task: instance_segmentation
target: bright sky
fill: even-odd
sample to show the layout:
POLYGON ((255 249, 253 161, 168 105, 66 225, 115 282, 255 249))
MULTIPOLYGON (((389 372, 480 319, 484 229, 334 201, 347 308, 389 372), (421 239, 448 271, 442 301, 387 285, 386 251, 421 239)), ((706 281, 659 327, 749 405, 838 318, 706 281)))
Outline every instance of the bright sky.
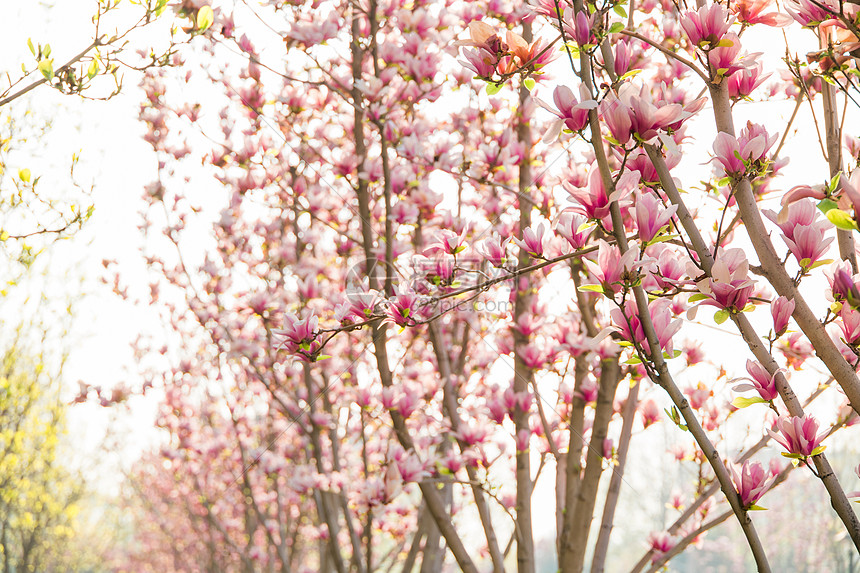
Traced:
MULTIPOLYGON (((87 294, 77 306, 77 319, 68 340, 71 351, 65 373, 75 392, 77 380, 108 388, 131 379, 136 369, 130 344, 139 332, 154 328, 146 312, 122 301, 96 279, 103 274, 102 259, 116 260, 128 283, 146 289, 145 268, 139 252, 138 213, 143 186, 156 176, 155 158, 150 146, 141 139, 145 128, 136 120, 138 105, 137 77, 127 72, 122 94, 107 101, 83 101, 43 87, 14 102, 11 106, 28 107, 39 117, 53 121, 48 140, 39 142, 29 164, 9 167, 30 167, 34 177, 42 175, 41 188, 55 195, 79 193, 69 185, 68 172, 73 152, 81 157, 75 180, 85 189, 93 188, 94 215, 75 239, 56 245, 48 262, 48 291, 61 296, 76 295, 78 290, 68 291, 68 283, 87 294), (83 277, 83 288, 76 286, 83 277)), ((0 69, 20 71, 20 63, 33 60, 26 44, 28 37, 35 43, 50 43, 56 68, 92 41, 93 26, 90 20, 96 4, 90 0, 68 0, 52 3, 0 1, 4 17, 0 23, 0 69)), ((100 460, 104 461, 103 439, 108 425, 119 434, 123 460, 132 461, 155 436, 152 426, 153 401, 132 400, 131 413, 113 412, 93 404, 76 405, 70 412, 70 429, 75 445, 86 456, 97 453, 100 460)), ((105 485, 118 482, 116 473, 105 479, 105 485)), ((96 474, 104 475, 106 462, 96 474)))

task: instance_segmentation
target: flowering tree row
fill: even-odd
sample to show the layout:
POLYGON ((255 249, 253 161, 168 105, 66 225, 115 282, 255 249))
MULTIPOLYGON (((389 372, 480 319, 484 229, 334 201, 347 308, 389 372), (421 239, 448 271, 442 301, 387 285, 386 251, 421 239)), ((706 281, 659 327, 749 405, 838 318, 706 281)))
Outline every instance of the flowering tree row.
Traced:
MULTIPOLYGON (((139 549, 126 557, 135 570, 349 571, 458 569, 533 572, 538 566, 534 523, 555 513, 555 555, 561 571, 605 570, 615 557, 610 550, 629 451, 650 426, 672 424, 691 449, 677 457, 698 475, 687 495, 691 502, 664 531, 655 531, 634 570, 656 570, 719 523, 732 519, 759 571, 770 571, 774 550, 762 543, 752 511, 795 467, 821 481, 833 511, 854 548, 860 549, 860 523, 840 479, 853 479, 850 468, 832 468, 824 452, 828 435, 855 422, 860 402, 860 286, 854 242, 860 199, 857 141, 844 134, 839 99, 855 100, 856 5, 787 0, 784 12, 764 1, 680 5, 650 1, 424 2, 319 0, 214 8, 211 25, 166 67, 147 70, 141 116, 159 160, 159 178, 147 187, 143 229, 152 235, 150 299, 173 330, 175 347, 140 346, 150 386, 164 393, 158 423, 171 438, 134 473, 139 549), (779 154, 804 109, 813 113, 830 172, 809 173, 809 180, 789 187, 779 176, 788 161, 779 154), (802 60, 790 51, 781 74, 765 74, 765 55, 744 51, 746 39, 774 26, 818 40, 820 48, 802 60), (687 342, 697 321, 736 331, 749 350, 745 373, 712 348, 687 342), (790 123, 737 121, 747 100, 795 101, 790 123), (728 440, 725 430, 745 407, 760 414, 751 440, 728 440), (822 393, 846 404, 825 421, 805 411, 822 393), (794 392, 796 371, 819 362, 815 391, 794 392), (534 504, 536 489, 555 482, 553 510, 534 504), (681 167, 688 157, 712 170, 699 183, 681 167), (704 139, 688 127, 712 123, 716 137, 704 139)), ((187 0, 181 7, 190 16, 211 7, 187 0)))

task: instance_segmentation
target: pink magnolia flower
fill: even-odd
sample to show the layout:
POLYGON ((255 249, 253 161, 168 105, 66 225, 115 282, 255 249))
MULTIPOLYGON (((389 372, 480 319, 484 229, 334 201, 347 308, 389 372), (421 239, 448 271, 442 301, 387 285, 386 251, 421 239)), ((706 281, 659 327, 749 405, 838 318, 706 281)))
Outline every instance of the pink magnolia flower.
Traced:
POLYGON ((774 482, 776 477, 767 472, 760 462, 751 463, 748 459, 739 467, 735 464, 731 465, 733 481, 740 498, 741 505, 744 509, 748 509, 755 504, 764 495, 774 482))
POLYGON ((623 40, 615 42, 614 51, 614 70, 617 76, 620 77, 627 73, 630 67, 631 55, 631 49, 628 42, 623 40))
POLYGON ((779 349, 782 353, 788 366, 797 370, 801 368, 807 358, 812 357, 813 349, 810 343, 805 339, 802 332, 796 332, 790 334, 782 339, 779 349))
POLYGON ((708 399, 713 396, 713 391, 700 382, 694 387, 684 389, 684 394, 686 394, 690 403, 691 408, 698 410, 702 409, 706 404, 708 399))
POLYGON ((381 298, 378 292, 374 290, 364 292, 359 292, 349 293, 348 296, 351 306, 350 310, 355 317, 362 321, 369 319, 373 314, 377 304, 381 298))
POLYGON ((680 256, 676 250, 663 244, 656 244, 649 247, 646 252, 653 257, 656 253, 656 262, 647 268, 647 279, 642 283, 650 288, 653 285, 662 290, 672 289, 686 281, 682 280, 686 273, 685 268, 685 261, 684 257, 680 256))
POLYGON ((728 81, 728 86, 729 96, 733 99, 742 99, 747 97, 768 78, 770 77, 771 73, 763 74, 763 65, 761 61, 757 61, 754 66, 742 70, 729 76, 728 81))
POLYGON ((589 168, 587 186, 582 188, 575 187, 566 180, 563 184, 569 194, 569 198, 577 204, 569 208, 575 212, 583 215, 590 220, 600 220, 607 229, 611 229, 610 210, 610 202, 617 201, 622 205, 638 182, 638 173, 627 171, 622 175, 616 186, 615 191, 611 194, 607 195, 599 169, 595 161, 589 168))
POLYGON ((450 255, 456 255, 467 248, 462 244, 466 230, 459 234, 447 229, 437 231, 434 239, 424 250, 424 254, 428 255, 440 252, 446 253, 450 255))
POLYGON ((856 279, 851 273, 852 268, 849 261, 839 261, 830 268, 825 273, 830 283, 831 292, 830 297, 835 302, 846 302, 853 308, 860 309, 860 288, 856 279))
POLYGON ((637 249, 630 249, 622 256, 616 245, 610 245, 605 241, 601 239, 598 244, 598 254, 596 263, 587 258, 583 260, 590 273, 596 278, 606 294, 619 292, 626 281, 625 276, 632 270, 642 265, 642 262, 637 260, 638 253, 637 249))
POLYGON ((804 185, 798 185, 793 187, 785 194, 781 200, 781 205, 788 205, 805 198, 811 198, 819 200, 826 198, 825 185, 819 185, 814 186, 804 185))
POLYGON ((769 219, 778 225, 785 237, 794 241, 794 230, 799 226, 806 226, 813 225, 819 217, 819 212, 814 203, 808 200, 795 199, 782 210, 778 214, 772 210, 762 210, 763 214, 769 219))
POLYGON ((599 387, 597 381, 590 377, 584 378, 576 395, 588 404, 595 402, 597 398, 599 387))
MULTIPOLYGON (((659 183, 659 178, 655 169, 645 150, 638 149, 628 156, 626 166, 629 170, 639 172, 640 176, 641 182, 647 185, 659 183)), ((670 170, 677 166, 680 162, 682 155, 677 149, 665 149, 664 152, 666 154, 665 163, 670 170)))
POLYGON ((703 279, 697 282, 697 286, 700 292, 711 297, 704 304, 709 304, 735 312, 741 312, 745 308, 754 289, 755 283, 748 277, 749 265, 743 250, 738 248, 720 252, 711 270, 711 277, 703 279))
POLYGON ((605 438, 603 443, 602 452, 603 458, 608 460, 612 460, 614 456, 615 452, 614 442, 612 438, 605 438))
POLYGON ((544 143, 555 141, 563 128, 576 132, 583 130, 588 124, 588 111, 595 108, 598 104, 593 100, 585 85, 580 84, 580 95, 581 101, 577 101, 576 97, 571 89, 566 86, 557 86, 553 93, 553 101, 557 109, 538 99, 536 103, 554 115, 558 118, 550 124, 543 138, 544 143))
POLYGON ((526 366, 533 370, 539 370, 546 364, 546 355, 543 350, 538 346, 533 344, 529 344, 522 348, 520 356, 526 366))
POLYGON ((809 0, 786 0, 784 4, 786 10, 796 22, 800 23, 803 27, 814 27, 823 22, 833 18, 833 14, 839 14, 839 6, 832 0, 824 0, 813 2, 809 0))
POLYGON ((507 261, 507 254, 506 249, 510 239, 501 239, 497 237, 493 237, 484 240, 478 248, 478 252, 482 255, 495 267, 502 267, 507 261))
POLYGON ((543 241, 546 231, 544 223, 540 223, 537 227, 533 226, 523 230, 523 240, 513 238, 513 241, 524 251, 533 257, 538 258, 544 258, 544 250, 543 241))
POLYGON ((589 236, 591 235, 592 229, 579 230, 586 221, 584 218, 569 212, 565 212, 560 215, 555 229, 558 234, 565 238, 572 248, 576 250, 583 248, 587 242, 589 236))
POLYGON ((660 131, 675 130, 679 128, 681 123, 693 115, 700 106, 698 100, 686 106, 670 102, 664 99, 654 100, 650 87, 644 83, 637 86, 632 83, 625 83, 618 91, 617 95, 610 93, 600 105, 600 111, 613 136, 620 144, 625 145, 634 134, 639 140, 648 142, 654 140, 660 131))
POLYGON ((775 380, 776 374, 771 376, 765 368, 758 361, 747 360, 746 369, 751 378, 744 378, 753 384, 739 384, 732 389, 737 392, 741 392, 751 390, 755 390, 763 400, 770 402, 778 396, 775 380))
POLYGON ((790 16, 780 13, 776 11, 764 13, 766 9, 770 7, 773 0, 737 0, 731 3, 731 9, 736 15, 740 22, 747 25, 751 25, 760 23, 772 27, 784 27, 791 23, 792 19, 790 16))
POLYGON ((475 72, 480 79, 487 79, 493 76, 507 48, 499 37, 494 28, 485 23, 478 21, 472 21, 469 26, 471 40, 458 42, 458 45, 472 46, 476 49, 464 49, 463 54, 466 60, 460 62, 463 66, 475 72))
POLYGON ((793 299, 790 300, 783 296, 781 296, 771 302, 771 310, 774 326, 774 333, 777 338, 783 335, 786 331, 788 326, 788 322, 795 309, 795 303, 793 299))
POLYGON ((860 313, 849 306, 843 306, 838 315, 840 319, 838 323, 842 332, 844 343, 852 347, 857 347, 860 342, 860 313))
POLYGON ((662 554, 668 552, 674 547, 676 543, 670 534, 664 531, 662 532, 652 532, 648 537, 648 542, 651 548, 656 554, 652 557, 652 561, 658 560, 662 554))
POLYGON ((642 402, 639 407, 639 411, 642 418, 644 428, 647 428, 657 422, 661 416, 660 410, 655 401, 651 399, 649 399, 642 402))
POLYGON ((680 20, 680 24, 693 46, 709 50, 721 41, 728 31, 731 25, 735 21, 735 17, 730 15, 726 8, 720 4, 714 3, 708 6, 704 6, 695 11, 687 11, 680 20))
POLYGON ((770 430, 766 432, 790 453, 804 458, 815 454, 813 454, 827 434, 827 430, 816 436, 819 424, 811 415, 807 414, 803 417, 780 417, 775 424, 780 433, 778 434, 770 430))
POLYGON ((677 205, 672 205, 666 209, 654 193, 647 192, 637 195, 636 206, 636 214, 637 226, 639 233, 639 239, 643 244, 647 244, 657 236, 668 225, 677 209, 677 205))
POLYGON ((816 265, 826 253, 830 244, 834 241, 834 237, 824 237, 825 232, 828 225, 822 221, 820 224, 815 224, 808 226, 797 226, 793 231, 794 239, 792 240, 784 236, 782 237, 785 242, 803 270, 807 271, 815 267, 816 265))
POLYGON ((573 11, 569 11, 565 15, 564 25, 566 33, 570 35, 579 47, 589 44, 596 44, 596 39, 593 33, 595 14, 587 15, 585 11, 578 11, 574 17, 573 11))
POLYGON ((777 135, 769 135, 764 127, 748 121, 746 128, 742 129, 738 139, 724 132, 720 132, 715 139, 714 143, 715 161, 721 164, 727 175, 734 177, 741 177, 748 172, 757 173, 760 169, 762 161, 766 159, 766 154, 776 141, 777 135))
POLYGON ((398 292, 393 300, 389 301, 387 311, 388 319, 395 324, 401 327, 411 326, 416 324, 416 309, 418 301, 418 294, 403 289, 398 292))
POLYGON ((312 361, 321 346, 316 333, 318 322, 318 317, 314 315, 300 321, 295 315, 289 314, 285 316, 284 329, 272 331, 277 340, 276 349, 285 348, 288 352, 299 355, 303 359, 312 361))
POLYGON ((718 47, 713 49, 708 52, 708 61, 712 76, 712 80, 716 81, 723 77, 729 77, 741 70, 751 68, 757 64, 760 53, 739 55, 742 46, 739 37, 734 33, 730 31, 721 41, 718 47))
MULTIPOLYGON (((682 325, 682 320, 674 320, 670 309, 671 301, 665 298, 659 298, 649 304, 648 310, 662 350, 671 354, 673 350, 672 338, 680 329, 682 325)), ((615 325, 619 328, 622 338, 630 342, 637 342, 646 353, 650 355, 650 347, 645 335, 635 300, 631 298, 625 302, 624 312, 619 308, 610 310, 610 315, 615 325)))
POLYGON ((433 261, 430 272, 426 276, 427 280, 434 285, 447 287, 453 284, 455 276, 455 264, 454 257, 449 255, 439 255, 433 261))

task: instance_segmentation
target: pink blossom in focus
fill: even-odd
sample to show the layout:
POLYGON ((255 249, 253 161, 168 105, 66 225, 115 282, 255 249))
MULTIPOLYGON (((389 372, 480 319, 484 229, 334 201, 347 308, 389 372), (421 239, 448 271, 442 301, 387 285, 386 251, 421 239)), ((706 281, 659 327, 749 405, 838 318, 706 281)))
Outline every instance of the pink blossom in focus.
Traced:
POLYGON ((566 86, 561 85, 556 87, 553 93, 553 101, 555 108, 540 100, 536 100, 539 105, 558 118, 550 124, 543 138, 543 142, 552 142, 557 138, 563 128, 573 132, 578 132, 584 129, 588 124, 588 111, 599 105, 592 98, 585 86, 580 84, 580 95, 581 101, 578 101, 572 90, 566 86))
POLYGON ((775 425, 779 433, 768 430, 767 433, 790 453, 805 457, 811 456, 827 434, 827 430, 816 436, 819 426, 817 420, 809 414, 802 417, 782 417, 777 420, 775 425))
POLYGON ((639 240, 643 243, 648 243, 655 238, 662 229, 668 226, 671 219, 677 209, 677 205, 671 205, 666 209, 654 193, 646 192, 637 197, 636 206, 636 213, 637 227, 639 231, 639 240))
POLYGON ((593 229, 587 228, 580 231, 579 229, 587 222, 584 218, 569 212, 561 213, 555 231, 564 238, 575 251, 584 247, 593 229))
POLYGON ((544 249, 543 242, 546 231, 544 223, 523 230, 523 240, 513 238, 513 242, 517 244, 521 249, 533 257, 538 258, 543 258, 544 249))
POLYGON ((783 335, 787 329, 789 320, 795 309, 795 304, 794 299, 790 300, 783 296, 781 296, 771 302, 771 310, 774 326, 774 333, 777 338, 783 335))
POLYGON ((775 399, 778 395, 775 381, 776 373, 772 377, 765 368, 758 361, 747 360, 746 369, 751 378, 747 379, 753 384, 739 384, 732 389, 737 392, 741 392, 751 390, 755 390, 763 400, 769 402, 775 399))
POLYGON ((710 49, 721 41, 728 31, 735 18, 720 4, 714 3, 707 6, 703 6, 696 11, 688 11, 680 18, 680 23, 691 44, 699 48, 710 49))
POLYGON ((754 505, 766 492, 771 486, 775 480, 775 476, 769 475, 760 462, 756 462, 752 463, 747 459, 740 468, 734 464, 730 465, 733 481, 740 498, 742 507, 747 509, 754 505))

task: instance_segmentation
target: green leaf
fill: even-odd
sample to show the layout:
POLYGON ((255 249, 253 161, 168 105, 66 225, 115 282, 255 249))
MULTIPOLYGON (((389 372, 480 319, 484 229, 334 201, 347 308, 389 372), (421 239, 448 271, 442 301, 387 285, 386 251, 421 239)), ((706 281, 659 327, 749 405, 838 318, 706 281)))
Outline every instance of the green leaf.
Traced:
POLYGON ((836 202, 828 198, 825 198, 820 201, 817 206, 820 211, 825 214, 831 210, 837 208, 838 206, 836 202))
POLYGON ((624 362, 624 364, 633 365, 640 364, 642 363, 641 359, 637 356, 633 356, 624 362))
POLYGON ((637 75, 643 71, 642 69, 632 69, 634 70, 629 70, 629 71, 622 75, 621 80, 625 80, 629 78, 633 77, 637 75))
POLYGON ((97 74, 99 70, 99 65, 97 60, 93 59, 89 67, 88 66, 87 77, 92 80, 97 74))
POLYGON ((535 80, 532 78, 526 78, 523 82, 524 87, 528 90, 531 91, 534 89, 535 85, 535 80))
POLYGON ((674 349, 672 355, 665 351, 662 354, 665 359, 672 359, 676 358, 682 354, 682 350, 675 350, 674 349))
POLYGON ((755 310, 755 305, 752 303, 747 303, 747 304, 742 310, 742 312, 751 312, 755 310))
POLYGON ((52 80, 54 76, 52 60, 47 58, 40 61, 38 65, 38 69, 42 74, 48 81, 52 80))
POLYGON ((24 182, 29 182, 31 178, 31 173, 30 169, 26 168, 22 168, 24 169, 20 169, 18 174, 20 179, 24 182))
POLYGON ((660 234, 665 232, 669 228, 668 224, 659 230, 657 235, 652 240, 648 242, 648 246, 660 243, 665 242, 671 241, 678 238, 679 236, 675 234, 660 234))
POLYGON ((713 47, 731 47, 734 45, 733 41, 728 38, 723 38, 713 47))
POLYGON ((809 270, 811 270, 819 267, 822 266, 828 265, 834 262, 832 259, 825 259, 823 260, 817 261, 816 263, 812 264, 809 270))
POLYGON ((823 445, 820 445, 811 452, 812 457, 813 456, 821 454, 825 450, 827 446, 823 445))
POLYGON ((829 193, 827 194, 832 194, 836 189, 840 179, 841 171, 831 178, 828 184, 828 189, 829 193))
POLYGON ((197 31, 202 32, 209 28, 214 22, 214 14, 213 9, 207 5, 200 8, 197 15, 197 31))
POLYGON ((689 431, 688 427, 686 425, 682 424, 678 424, 678 427, 683 431, 689 431))
MULTIPOLYGON (((621 4, 614 6, 613 10, 620 16, 623 18, 627 18, 627 13, 621 4)), ((611 29, 610 27, 610 33, 613 33, 611 29)), ((623 30, 623 26, 622 24, 622 28, 623 30)))
POLYGON ((332 357, 329 355, 320 355, 315 358, 316 363, 317 362, 324 360, 329 359, 332 357))
POLYGON ((167 5, 168 1, 169 0, 159 0, 158 3, 155 8, 155 13, 156 17, 160 16, 163 12, 167 5))
POLYGON ((732 181, 732 177, 727 176, 717 181, 717 186, 722 187, 730 185, 732 181))
POLYGON ((582 285, 578 287, 578 291, 583 292, 596 292, 602 294, 604 293, 604 289, 602 285, 596 284, 590 284, 588 285, 582 285))
POLYGON ((805 457, 800 454, 785 452, 781 452, 781 456, 792 459, 801 459, 805 457))
MULTIPOLYGON (((624 29, 624 24, 620 22, 615 22, 608 28, 608 33, 611 34, 617 33, 624 29)), ((623 17, 626 17, 626 14, 621 6, 616 6, 614 9, 617 13, 623 17)))
POLYGON ((751 398, 741 397, 737 397, 732 401, 732 405, 737 408, 740 409, 748 407, 754 404, 762 403, 766 403, 768 402, 759 396, 751 398))
POLYGON ((811 262, 810 258, 807 257, 802 259, 799 262, 800 267, 804 269, 806 269, 810 266, 811 262))
POLYGON ((498 83, 488 82, 486 85, 486 93, 491 96, 497 94, 501 90, 504 85, 503 83, 498 83))
POLYGON ((29 38, 28 37, 27 44, 27 45, 29 49, 33 55, 34 56, 36 55, 36 51, 31 39, 29 38))
POLYGON ((50 56, 51 52, 51 48, 49 44, 46 44, 42 50, 42 54, 44 58, 48 58, 50 56))
POLYGON ((723 309, 717 311, 714 315, 714 320, 718 325, 724 323, 729 318, 730 314, 727 310, 723 309))
POLYGON ((697 302, 701 300, 706 300, 710 298, 706 295, 702 293, 697 293, 692 295, 691 295, 688 300, 689 303, 697 302))
POLYGON ((5 231, 0 231, 0 242, 5 242, 9 237, 9 233, 4 230, 5 231))
POLYGON ((849 214, 839 209, 831 209, 826 213, 826 217, 839 229, 848 230, 858 230, 857 224, 849 214))
POLYGON ((763 511, 768 509, 754 504, 749 506, 747 509, 749 511, 763 511))

